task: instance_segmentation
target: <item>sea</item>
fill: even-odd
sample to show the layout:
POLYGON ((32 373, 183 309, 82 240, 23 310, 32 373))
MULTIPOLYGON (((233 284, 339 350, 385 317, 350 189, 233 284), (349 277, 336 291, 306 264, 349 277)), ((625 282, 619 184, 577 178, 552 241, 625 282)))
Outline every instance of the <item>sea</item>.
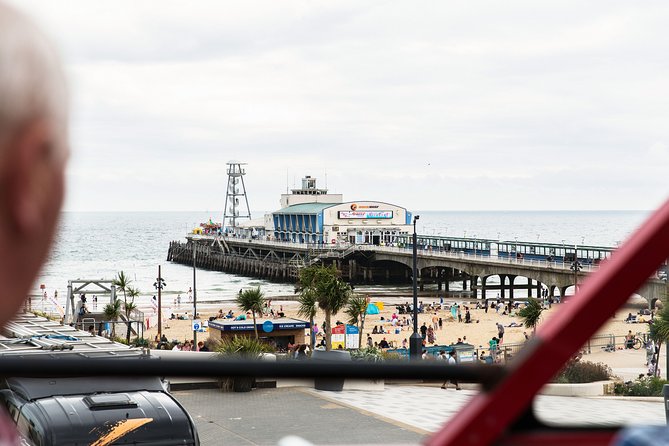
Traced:
MULTIPOLYGON (((164 304, 176 306, 179 295, 182 307, 188 306, 188 290, 193 287, 194 276, 193 267, 166 262, 169 241, 185 240, 185 236, 201 223, 210 220, 221 221, 220 214, 208 212, 63 212, 53 250, 31 292, 33 308, 49 311, 49 300, 40 298, 45 290, 49 298, 57 294, 57 300, 64 309, 68 280, 111 280, 122 270, 141 293, 137 301, 141 308, 150 308, 152 296, 156 294, 155 284, 159 266, 166 285, 162 291, 164 304)), ((597 246, 618 247, 650 215, 650 211, 414 211, 420 217, 416 224, 418 234, 556 243, 597 246)), ((215 308, 221 304, 232 301, 240 289, 259 286, 266 296, 279 300, 295 295, 294 285, 289 283, 277 283, 225 273, 198 269, 195 274, 198 308, 215 308)), ((368 287, 355 287, 357 291, 372 294, 388 290, 381 286, 368 287)), ((411 295, 407 285, 394 290, 400 294, 411 295)), ((95 287, 88 287, 87 297, 96 294, 95 287)), ((101 307, 109 296, 97 299, 101 307)))

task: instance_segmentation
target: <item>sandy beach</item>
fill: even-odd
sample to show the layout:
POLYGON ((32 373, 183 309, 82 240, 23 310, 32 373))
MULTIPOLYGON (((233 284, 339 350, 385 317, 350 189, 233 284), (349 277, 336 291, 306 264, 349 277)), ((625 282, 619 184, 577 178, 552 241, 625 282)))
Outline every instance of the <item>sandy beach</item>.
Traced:
MULTIPOLYGON (((514 323, 520 325, 522 320, 513 313, 509 315, 502 314, 502 308, 498 312, 493 309, 483 310, 470 305, 468 300, 459 301, 464 322, 458 322, 457 318, 453 318, 448 306, 453 300, 446 300, 444 309, 419 313, 419 326, 425 323, 428 327, 433 323, 433 319, 442 319, 442 328, 435 330, 435 345, 445 345, 456 343, 459 337, 478 348, 487 350, 488 341, 498 333, 496 323, 502 323, 505 328, 504 340, 502 345, 522 343, 525 339, 524 332, 531 334, 531 330, 521 327, 509 327, 514 323), (464 323, 465 306, 469 306, 472 323, 464 323)), ((412 332, 411 314, 398 314, 399 321, 407 320, 408 326, 393 326, 390 321, 393 313, 397 313, 395 304, 406 301, 394 299, 391 302, 382 302, 379 314, 370 314, 366 316, 364 329, 362 337, 364 346, 367 335, 371 335, 374 342, 379 342, 384 338, 392 345, 400 347, 404 339, 408 340, 412 332), (372 334, 374 327, 383 327, 385 333, 372 334)), ((593 343, 591 350, 592 356, 586 354, 585 359, 597 362, 604 362, 615 368, 625 369, 623 375, 633 377, 645 371, 645 350, 626 350, 624 354, 605 352, 600 346, 593 343), (624 356, 624 360, 618 359, 624 356)), ((628 324, 624 320, 629 312, 636 313, 635 309, 623 308, 594 335, 615 335, 619 352, 623 338, 630 330, 634 333, 647 333, 648 327, 645 323, 628 324)), ((163 325, 163 332, 169 340, 189 341, 193 336, 190 320, 166 320, 163 325)), ((272 301, 272 307, 276 312, 283 311, 287 317, 302 319, 297 314, 298 303, 293 301, 272 301)), ((549 309, 544 310, 540 324, 551 318, 568 304, 555 304, 549 309)), ((233 303, 220 305, 220 309, 226 314, 231 309, 236 316, 240 311, 233 303)), ((333 323, 338 321, 346 322, 348 316, 342 312, 333 317, 333 323)), ((153 339, 157 333, 157 327, 145 331, 146 339, 153 339)), ((211 316, 215 316, 217 311, 200 312, 201 319, 206 320, 211 316)), ((324 320, 324 313, 320 311, 314 321, 321 327, 324 320)), ((198 340, 208 339, 209 333, 198 333, 198 340)), ((192 310, 188 305, 182 305, 181 312, 192 310)), ((269 318, 262 316, 258 318, 259 323, 269 318)), ((371 298, 372 303, 378 302, 371 298)))

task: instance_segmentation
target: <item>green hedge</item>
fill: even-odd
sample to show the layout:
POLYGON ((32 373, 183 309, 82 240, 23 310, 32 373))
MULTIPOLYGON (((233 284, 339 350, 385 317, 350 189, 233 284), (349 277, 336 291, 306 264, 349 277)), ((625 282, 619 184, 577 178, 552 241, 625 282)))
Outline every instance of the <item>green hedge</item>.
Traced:
POLYGON ((572 360, 560 371, 552 381, 555 383, 586 383, 598 381, 602 381, 610 379, 612 373, 610 367, 602 363, 593 363, 588 361, 572 360))
POLYGON ((632 381, 615 383, 614 392, 616 395, 631 396, 662 396, 662 389, 664 384, 668 384, 668 381, 657 377, 642 377, 632 381))

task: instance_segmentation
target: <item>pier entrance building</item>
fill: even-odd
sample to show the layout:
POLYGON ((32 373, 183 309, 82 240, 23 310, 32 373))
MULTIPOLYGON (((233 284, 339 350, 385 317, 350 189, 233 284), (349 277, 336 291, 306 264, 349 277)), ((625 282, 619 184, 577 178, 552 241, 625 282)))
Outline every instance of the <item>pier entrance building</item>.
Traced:
POLYGON ((406 237, 411 230, 412 214, 405 208, 389 203, 365 200, 345 203, 341 194, 329 194, 327 189, 318 188, 316 178, 307 176, 302 179, 302 189, 292 189, 292 194, 282 194, 281 199, 282 209, 272 213, 273 232, 275 240, 314 244, 354 244, 387 245, 393 244, 401 237, 406 237))

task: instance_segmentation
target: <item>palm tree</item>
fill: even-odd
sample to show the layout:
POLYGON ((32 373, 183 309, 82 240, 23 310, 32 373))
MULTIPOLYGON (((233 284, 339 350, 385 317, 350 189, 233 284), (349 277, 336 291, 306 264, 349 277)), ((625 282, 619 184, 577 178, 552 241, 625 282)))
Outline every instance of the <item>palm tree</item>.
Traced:
POLYGON ((663 343, 667 343, 669 340, 669 304, 665 301, 663 306, 655 316, 649 328, 650 328, 649 336, 657 345, 656 351, 653 357, 655 361, 655 375, 659 376, 659 359, 661 347, 663 343))
POLYGON ((134 302, 134 299, 141 293, 138 289, 127 286, 127 294, 131 300, 129 301, 126 300, 124 304, 124 310, 126 318, 127 326, 126 341, 130 344, 131 328, 131 312, 137 308, 137 306, 134 302))
POLYGON ((299 316, 309 318, 311 330, 311 349, 313 350, 315 346, 315 335, 313 331, 314 321, 317 311, 317 302, 316 295, 311 291, 301 293, 298 299, 299 306, 297 312, 299 316))
POLYGON ((325 312, 325 321, 326 351, 331 350, 331 316, 337 314, 347 303, 352 291, 350 286, 340 278, 336 267, 333 265, 327 267, 322 265, 315 265, 300 270, 299 287, 300 293, 313 293, 318 302, 318 306, 325 312))
POLYGON ((264 296, 259 287, 245 290, 242 293, 237 295, 236 302, 242 311, 246 312, 251 311, 253 318, 253 323, 256 340, 259 338, 256 323, 256 313, 261 314, 264 306, 265 300, 264 296))
POLYGON ((531 297, 529 297, 527 303, 525 307, 518 311, 518 315, 522 320, 523 324, 526 328, 530 328, 535 332, 543 310, 543 306, 539 300, 531 297))
POLYGON ((113 279, 112 284, 119 288, 123 292, 124 298, 124 302, 127 302, 127 298, 126 293, 131 282, 127 275, 125 275, 124 271, 117 272, 117 277, 113 279))
POLYGON ((121 303, 120 299, 116 299, 111 303, 106 305, 103 310, 105 315, 106 319, 112 322, 111 339, 115 339, 115 328, 116 324, 115 323, 121 315, 121 303))
POLYGON ((349 298, 345 312, 349 317, 349 324, 358 326, 359 336, 359 344, 358 348, 360 348, 362 344, 364 325, 367 306, 367 297, 355 294, 349 298))
POLYGON ((123 292, 123 310, 125 314, 127 329, 126 342, 130 342, 131 327, 130 316, 130 312, 135 309, 134 298, 139 293, 130 286, 131 282, 130 278, 123 271, 119 271, 116 278, 113 279, 112 284, 117 287, 123 292), (128 303, 128 293, 132 296, 132 301, 128 303), (137 294, 131 294, 135 292, 137 294))

